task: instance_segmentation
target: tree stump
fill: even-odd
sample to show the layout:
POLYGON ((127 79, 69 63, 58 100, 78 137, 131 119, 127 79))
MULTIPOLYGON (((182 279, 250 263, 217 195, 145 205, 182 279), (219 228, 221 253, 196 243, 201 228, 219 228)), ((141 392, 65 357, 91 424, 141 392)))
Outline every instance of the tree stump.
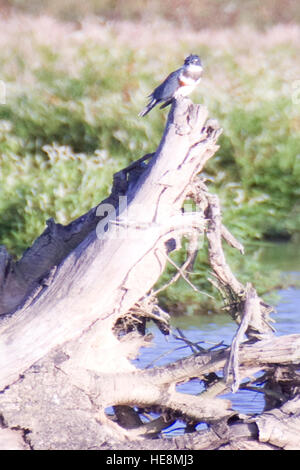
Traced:
POLYGON ((0 448, 51 449, 141 449, 300 448, 298 436, 300 431, 299 392, 300 334, 276 338, 269 322, 270 307, 260 299, 251 285, 243 286, 232 273, 223 253, 222 239, 243 253, 243 247, 222 224, 219 199, 207 190, 201 171, 218 149, 217 140, 222 131, 215 120, 207 120, 207 109, 184 98, 173 103, 162 139, 155 154, 146 155, 115 175, 111 195, 99 205, 65 227, 49 219, 45 231, 15 264, 3 246, 0 250, 0 448), (197 237, 207 236, 209 260, 216 284, 227 300, 227 309, 240 326, 231 348, 204 351, 163 367, 141 370, 136 369, 131 360, 149 339, 144 333, 145 320, 152 318, 163 331, 168 329, 168 315, 159 307, 153 287, 163 272, 172 252, 179 249, 182 236, 190 238, 193 249, 175 277, 182 276, 189 282, 186 271, 197 248, 197 237), (231 388, 252 387, 261 380, 253 375, 263 371, 267 410, 258 417, 243 416, 232 410, 230 401, 219 397, 231 388), (177 392, 174 385, 196 377, 205 383, 205 391, 197 397, 177 392), (182 436, 167 439, 161 438, 161 431, 179 417, 186 422, 190 432, 182 436), (187 197, 193 197, 198 210, 184 213, 183 206, 187 197), (145 423, 141 417, 145 410, 159 412, 159 417, 145 423), (198 422, 208 423, 207 431, 194 431, 198 422), (107 417, 105 408, 114 407, 114 419, 107 417), (241 343, 245 334, 248 342, 241 343))

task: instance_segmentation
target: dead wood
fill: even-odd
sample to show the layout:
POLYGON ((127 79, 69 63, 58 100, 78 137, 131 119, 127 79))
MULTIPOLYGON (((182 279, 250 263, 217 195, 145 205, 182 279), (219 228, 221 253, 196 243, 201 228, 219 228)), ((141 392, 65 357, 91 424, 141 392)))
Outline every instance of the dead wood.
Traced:
POLYGON ((115 175, 111 195, 96 207, 65 227, 49 220, 45 231, 16 263, 2 246, 0 252, 0 412, 2 428, 2 445, 38 449, 142 448, 171 449, 264 448, 287 448, 295 445, 285 417, 285 406, 290 406, 294 432, 299 426, 297 400, 299 391, 297 370, 300 363, 300 337, 296 335, 277 338, 273 335, 269 315, 272 309, 258 297, 253 287, 242 285, 232 273, 223 253, 222 239, 243 253, 243 247, 222 224, 220 204, 217 196, 210 194, 199 174, 218 148, 216 143, 221 130, 215 120, 207 120, 207 109, 183 98, 173 104, 161 142, 155 154, 146 155, 115 175), (191 241, 187 258, 171 282, 182 276, 194 290, 187 272, 192 268, 198 248, 197 239, 206 234, 213 281, 223 294, 227 309, 240 326, 231 349, 223 347, 216 350, 194 349, 192 356, 163 367, 140 371, 130 361, 151 339, 145 335, 145 321, 153 319, 164 334, 169 332, 169 315, 160 308, 153 287, 170 259, 169 253, 180 248, 181 239, 185 234, 191 241), (266 411, 258 418, 243 416, 232 410, 230 401, 221 397, 232 385, 232 374, 234 387, 259 387, 266 396, 266 411), (209 429, 170 439, 153 439, 178 418, 187 423, 187 429, 194 430, 197 423, 207 422, 209 429), (176 392, 176 385, 197 377, 205 388, 197 397, 176 392), (197 210, 185 213, 182 208, 186 197, 192 197, 197 205, 197 210), (140 417, 152 411, 158 412, 160 417, 146 423, 140 417), (273 431, 275 420, 277 429, 282 421, 282 440, 273 431), (114 407, 114 416, 111 420, 106 414, 107 407, 114 407), (245 334, 251 342, 242 343, 245 334))

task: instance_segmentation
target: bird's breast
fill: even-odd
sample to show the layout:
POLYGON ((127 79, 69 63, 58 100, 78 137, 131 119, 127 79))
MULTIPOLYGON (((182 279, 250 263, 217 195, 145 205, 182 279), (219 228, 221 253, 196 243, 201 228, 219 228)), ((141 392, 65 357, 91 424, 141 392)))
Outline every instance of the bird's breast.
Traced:
POLYGON ((175 98, 179 96, 188 96, 194 89, 196 85, 195 86, 195 82, 194 84, 190 85, 185 84, 180 86, 176 92, 175 92, 174 96, 175 98))
POLYGON ((197 84, 200 80, 196 80, 192 78, 185 76, 180 76, 178 80, 179 84, 181 87, 186 86, 192 86, 197 84))
POLYGON ((197 72, 190 72, 185 70, 179 75, 178 80, 180 86, 186 86, 195 85, 195 86, 200 82, 201 78, 201 72, 195 73, 197 72))
POLYGON ((201 78, 200 76, 196 77, 194 76, 190 76, 186 74, 182 74, 178 77, 178 81, 179 87, 175 94, 175 98, 178 96, 186 96, 190 94, 198 84, 200 82, 201 78))

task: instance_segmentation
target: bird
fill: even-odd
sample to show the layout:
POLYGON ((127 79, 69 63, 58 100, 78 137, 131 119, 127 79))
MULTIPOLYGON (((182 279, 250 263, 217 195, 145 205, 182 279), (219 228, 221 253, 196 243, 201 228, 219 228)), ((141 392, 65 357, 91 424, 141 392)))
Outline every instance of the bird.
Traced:
POLYGON ((160 108, 163 108, 171 104, 173 100, 181 96, 188 96, 200 82, 203 70, 201 59, 198 55, 191 54, 185 58, 184 63, 181 67, 170 74, 168 76, 148 97, 150 100, 146 107, 138 115, 142 117, 149 113, 157 104, 164 102, 160 108))

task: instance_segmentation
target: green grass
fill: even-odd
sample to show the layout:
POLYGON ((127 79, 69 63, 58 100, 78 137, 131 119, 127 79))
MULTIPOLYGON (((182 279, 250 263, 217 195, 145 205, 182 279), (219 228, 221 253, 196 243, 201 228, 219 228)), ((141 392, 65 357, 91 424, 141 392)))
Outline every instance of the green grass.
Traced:
MULTIPOLYGON (((218 32, 214 37, 207 33, 191 35, 182 33, 179 41, 177 31, 169 26, 163 30, 142 26, 140 42, 136 40, 136 25, 120 24, 118 28, 89 23, 80 30, 51 20, 26 18, 24 29, 12 21, 0 37, 3 54, 0 63, 0 76, 7 86, 6 104, 0 105, 0 243, 18 257, 44 229, 46 220, 50 217, 61 223, 67 223, 95 205, 109 193, 113 174, 131 161, 156 148, 164 127, 167 111, 155 110, 142 120, 137 115, 146 102, 146 97, 167 73, 182 63, 183 58, 192 50, 203 55, 205 67, 204 81, 192 98, 207 105, 211 117, 217 117, 224 130, 218 153, 208 164, 205 172, 211 179, 210 190, 219 194, 222 202, 224 222, 242 242, 272 238, 296 238, 300 233, 299 183, 300 175, 300 105, 292 102, 292 82, 300 77, 300 67, 295 59, 300 47, 287 28, 282 31, 282 41, 274 40, 272 35, 248 32, 237 41, 238 32, 218 32), (249 52, 249 42, 253 42, 253 50, 249 52)), ((266 273, 256 250, 249 251, 245 258, 228 248, 229 261, 241 281, 254 281, 261 293, 278 283, 278 272, 266 273)), ((182 280, 162 295, 162 300, 179 308, 197 310, 199 299, 182 280)), ((205 250, 199 256, 193 281, 203 292, 214 293, 207 280, 207 263, 205 250)), ((210 298, 203 294, 202 305, 212 308, 210 298)), ((179 261, 184 256, 181 252, 174 258, 179 261)))

